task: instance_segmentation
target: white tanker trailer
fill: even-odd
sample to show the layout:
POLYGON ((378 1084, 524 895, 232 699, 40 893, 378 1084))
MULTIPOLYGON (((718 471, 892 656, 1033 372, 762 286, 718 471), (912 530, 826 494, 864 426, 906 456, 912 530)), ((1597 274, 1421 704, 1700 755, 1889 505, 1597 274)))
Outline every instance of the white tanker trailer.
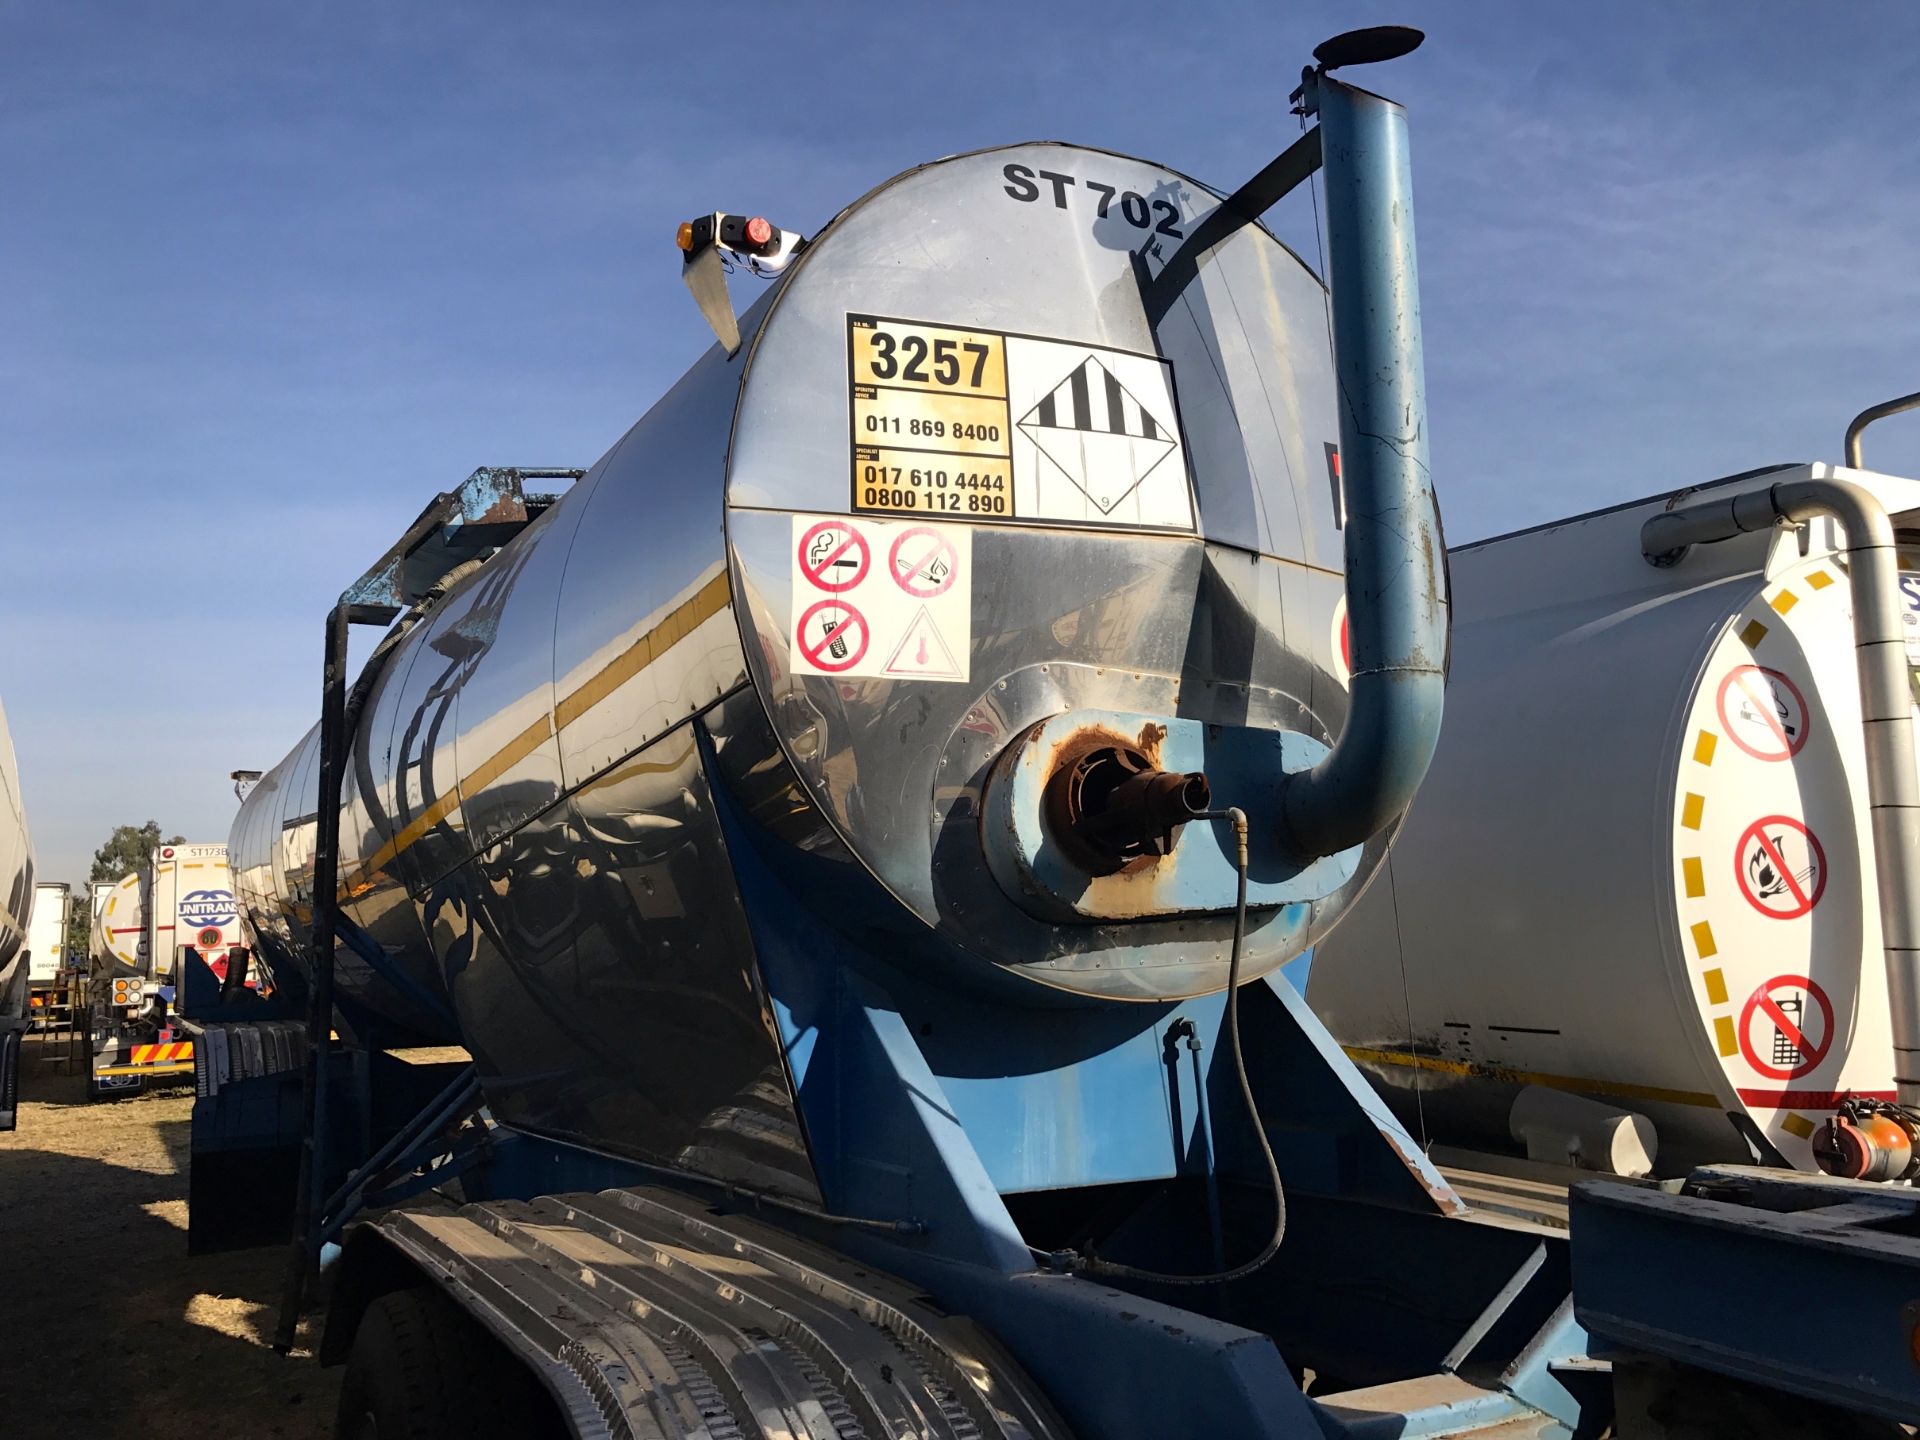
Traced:
POLYGON ((1780 524, 1767 497, 1851 481, 1892 516, 1905 611, 1897 711, 1906 713, 1920 669, 1920 482, 1818 464, 1754 472, 1452 550, 1454 625, 1447 724, 1427 783, 1382 872, 1344 927, 1315 953, 1309 1001, 1409 1123, 1439 1141, 1478 1149, 1583 1150, 1582 1163, 1603 1170, 1630 1158, 1674 1175, 1702 1162, 1761 1157, 1812 1169, 1816 1137, 1846 1098, 1895 1101, 1895 1057, 1855 626, 1849 537, 1830 517, 1780 524), (1753 529, 1649 563, 1642 527, 1673 510, 1712 505, 1751 514, 1753 529), (1620 1155, 1598 1111, 1546 1101, 1541 1088, 1585 1098, 1636 1121, 1620 1155))
POLYGON ((194 1045, 173 1023, 182 984, 181 953, 191 947, 221 981, 245 939, 224 843, 182 843, 157 846, 146 864, 95 895, 89 973, 88 1049, 91 1093, 95 1098, 135 1093, 156 1080, 183 1079, 194 1071, 194 1045))
POLYGON ((28 1025, 29 961, 24 947, 30 908, 34 892, 32 851, 23 806, 14 752, 4 710, 0 707, 0 1130, 12 1129, 16 1112, 20 1043, 28 1025))

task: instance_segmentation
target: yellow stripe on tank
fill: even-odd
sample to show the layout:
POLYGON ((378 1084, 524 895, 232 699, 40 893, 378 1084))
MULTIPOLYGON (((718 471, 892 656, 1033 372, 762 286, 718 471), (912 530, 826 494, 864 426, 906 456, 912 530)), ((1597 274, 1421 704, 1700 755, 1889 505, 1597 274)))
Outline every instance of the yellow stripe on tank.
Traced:
POLYGON ((724 570, 644 635, 556 705, 555 717, 559 728, 565 729, 645 669, 653 660, 729 604, 730 582, 724 570))
POLYGON ((544 714, 419 814, 359 866, 340 889, 340 899, 348 899, 370 887, 374 878, 398 855, 411 847, 462 805, 466 793, 482 791, 552 738, 556 723, 561 730, 581 718, 700 625, 725 609, 731 600, 729 577, 723 570, 556 705, 553 717, 544 714))
POLYGON ((1348 1057, 1359 1063, 1386 1064, 1435 1073, 1475 1077, 1617 1098, 1669 1103, 1705 1108, 1722 1109, 1720 1099, 1708 1094, 1625 1082, 1600 1080, 1474 1064, 1400 1052, 1349 1046, 1343 1048, 1348 1057))

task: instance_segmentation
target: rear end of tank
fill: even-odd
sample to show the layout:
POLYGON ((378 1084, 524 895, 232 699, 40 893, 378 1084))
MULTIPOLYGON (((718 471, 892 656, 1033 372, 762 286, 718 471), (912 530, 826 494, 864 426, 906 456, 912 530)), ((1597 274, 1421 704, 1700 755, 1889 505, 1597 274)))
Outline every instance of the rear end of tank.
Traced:
MULTIPOLYGON (((445 596, 394 651, 361 708, 341 830, 346 913, 425 987, 449 996, 460 1023, 451 1034, 342 950, 340 993, 429 1039, 460 1039, 480 1061, 499 1120, 660 1163, 686 1165, 817 1198, 796 1084, 791 1015, 770 990, 732 849, 746 836, 807 909, 783 923, 844 938, 849 966, 872 964, 970 1003, 1145 1036, 1171 1003, 1225 984, 1233 898, 1230 830, 1196 821, 1171 855, 1132 860, 1089 902, 1068 881, 995 877, 982 819, 996 763, 1043 721, 1085 715, 1047 735, 1048 756, 1116 748, 1136 764, 1198 769, 1221 738, 1286 731, 1306 764, 1338 734, 1348 698, 1334 658, 1342 579, 1325 291, 1303 264, 1256 225, 1224 243, 1157 329, 1143 319, 1139 285, 1218 202, 1203 186, 1148 162, 1040 144, 961 157, 905 174, 849 208, 747 317, 741 354, 712 350, 531 530, 445 596), (931 498, 862 507, 853 366, 873 322, 986 335, 1004 366, 1006 432, 983 463, 1015 483, 1003 509, 933 510, 931 498), (872 616, 874 659, 840 674, 808 658, 806 574, 794 547, 808 529, 839 519, 872 535, 869 583, 898 588, 896 609, 872 616), (1087 491, 1030 437, 1040 400, 1060 389, 1065 430, 1075 374, 1094 386, 1081 426, 1152 433, 1142 488, 1087 491), (939 676, 889 677, 880 653, 915 623, 915 585, 895 584, 893 542, 914 528, 966 558, 934 613, 955 663, 939 676)), ((314 734, 251 795, 234 832, 236 881, 271 962, 297 970, 310 898, 314 734)), ((1256 827, 1245 978, 1272 971, 1330 925, 1369 869, 1351 852, 1302 877, 1256 827)), ((1164 1168, 1074 1154, 1067 1116, 1039 1116, 1006 1142, 1017 1184, 1136 1179, 1164 1168)), ((1219 803, 1267 804, 1279 769, 1269 774, 1219 803)))

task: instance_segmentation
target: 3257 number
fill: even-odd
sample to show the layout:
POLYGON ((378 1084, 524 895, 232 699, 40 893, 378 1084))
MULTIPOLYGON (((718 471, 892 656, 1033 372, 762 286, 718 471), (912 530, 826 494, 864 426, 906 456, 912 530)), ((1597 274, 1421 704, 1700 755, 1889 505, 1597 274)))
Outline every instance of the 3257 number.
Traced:
POLYGON ((964 384, 977 389, 981 384, 990 350, 985 344, 939 339, 930 342, 922 336, 911 334, 898 338, 883 329, 876 329, 870 336, 872 351, 869 366, 872 376, 881 381, 897 378, 905 381, 951 387, 960 385, 963 371, 970 363, 970 373, 964 384))

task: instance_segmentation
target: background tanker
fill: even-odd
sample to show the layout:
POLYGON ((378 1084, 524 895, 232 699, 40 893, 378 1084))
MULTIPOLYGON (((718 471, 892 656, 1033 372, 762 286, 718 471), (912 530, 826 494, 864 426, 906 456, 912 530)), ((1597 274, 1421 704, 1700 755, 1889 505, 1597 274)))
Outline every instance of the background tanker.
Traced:
POLYGON ((16 761, 4 710, 0 707, 0 1129, 12 1129, 16 1111, 20 1042, 28 1021, 29 974, 25 940, 34 888, 33 860, 19 784, 16 761))
POLYGON ((0 976, 6 976, 23 946, 33 891, 33 859, 18 777, 15 755, 3 708, 0 708, 0 976))
POLYGON ((1891 513, 1898 540, 1910 675, 1920 663, 1920 483, 1820 465, 1774 468, 1461 547, 1450 553, 1455 622, 1446 727, 1428 782, 1383 872, 1345 927, 1316 952, 1308 997, 1411 1125, 1444 1142, 1509 1150, 1516 1142, 1513 1102, 1530 1084, 1590 1098, 1653 1121, 1660 1174, 1771 1151, 1812 1169, 1811 1137, 1845 1094, 1894 1100, 1894 1064, 1846 540, 1832 520, 1761 528, 1655 567, 1642 554, 1642 525, 1678 505, 1757 505, 1783 483, 1857 481, 1891 513))
POLYGON ((89 965, 88 1052, 91 1094, 97 1097, 135 1093, 155 1081, 190 1078, 194 1068, 194 1043, 175 1027, 184 980, 180 953, 191 946, 222 981, 243 942, 243 928, 232 888, 226 845, 181 843, 156 846, 146 864, 111 885, 96 887, 89 965))
POLYGON ((157 846, 146 864, 118 880, 95 898, 91 945, 91 969, 98 987, 117 977, 136 977, 160 983, 175 983, 179 948, 194 946, 220 976, 224 976, 228 954, 244 942, 225 843, 182 844, 157 846))
MULTIPOLYGON (((1331 653, 1346 553, 1326 297, 1314 274, 1259 226, 1225 224, 1217 194, 1168 168, 1103 152, 1045 143, 963 155, 898 176, 841 213, 741 320, 742 348, 715 347, 571 489, 498 554, 402 618, 353 692, 339 866, 344 914, 379 949, 339 952, 341 1008, 474 1052, 496 1118, 619 1152, 818 1193, 795 1105, 814 1031, 780 981, 796 944, 836 945, 845 971, 884 974, 940 1009, 976 1003, 1050 1035, 998 1063, 1031 1110, 985 1156, 1003 1190, 1141 1177, 1169 1163, 1151 1129, 1102 1149, 1074 1138, 1115 1096, 1059 1087, 1060 1046, 1084 1058, 1139 1041, 1138 1115, 1165 1112, 1156 1025, 1171 1002, 1220 993, 1228 979, 1236 886, 1232 828, 1191 818, 1212 803, 1253 816, 1242 979, 1263 976, 1329 931, 1378 859, 1360 846, 1404 806, 1430 749, 1445 615, 1429 494, 1367 504, 1393 601, 1367 605, 1351 685, 1380 702, 1327 791, 1303 783, 1283 817, 1281 790, 1324 759, 1349 716, 1348 680, 1331 653), (747 873, 769 874, 798 897, 774 934, 743 892, 747 873), (1155 298, 1152 286, 1187 238, 1212 225, 1205 261, 1155 298)), ((303 975, 313 887, 318 728, 247 797, 230 837, 238 893, 277 976, 303 975)), ((973 1074, 979 1047, 930 1019, 921 1042, 942 1074, 973 1074)))

